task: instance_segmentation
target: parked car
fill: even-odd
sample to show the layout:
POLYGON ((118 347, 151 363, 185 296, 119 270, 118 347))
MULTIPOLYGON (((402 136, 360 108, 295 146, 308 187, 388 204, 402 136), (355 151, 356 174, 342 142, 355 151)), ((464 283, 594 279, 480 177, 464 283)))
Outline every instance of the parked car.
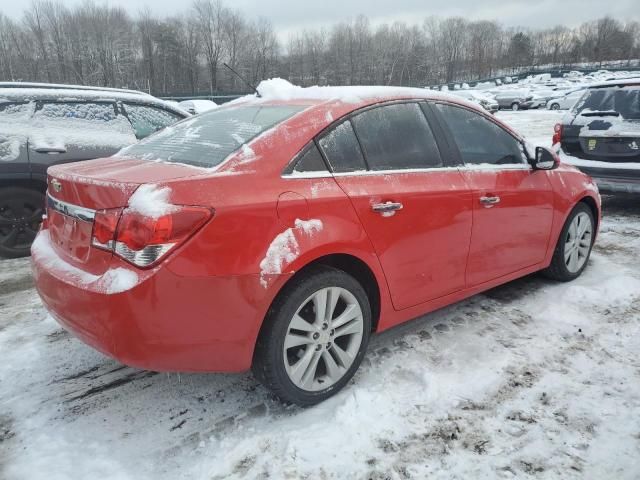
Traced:
POLYGON ((49 311, 66 328, 88 344, 126 364, 156 371, 240 372, 251 368, 258 379, 284 400, 307 406, 332 396, 347 384, 363 359, 371 332, 377 332, 540 269, 560 281, 576 279, 586 266, 600 220, 600 199, 594 182, 576 169, 561 164, 551 150, 527 147, 523 138, 492 116, 454 96, 418 89, 343 87, 273 89, 261 98, 251 97, 189 119, 123 150, 123 157, 50 167, 47 219, 31 249, 36 288, 49 311))
POLYGON ((493 96, 490 95, 483 92, 472 90, 457 90, 450 93, 460 97, 477 104, 489 112, 494 113, 500 109, 498 103, 493 96))
POLYGON ((137 91, 87 87, 25 83, 0 82, 0 257, 18 257, 26 255, 39 227, 44 208, 47 168, 51 165, 108 156, 150 134, 188 116, 185 112, 149 95, 137 91))
POLYGON ((555 98, 548 101, 546 105, 548 109, 555 110, 570 110, 586 91, 583 89, 578 89, 570 92, 559 98, 555 98))
POLYGON ((205 112, 213 109, 219 107, 216 103, 212 101, 204 99, 197 99, 193 100, 187 100, 178 103, 180 107, 188 112, 193 115, 205 112))
POLYGON ((627 193, 640 194, 640 78, 604 82, 590 86, 571 110, 555 128, 553 144, 565 162, 575 166, 595 179, 601 191, 615 193, 627 193))
POLYGON ((527 90, 509 90, 507 91, 500 91, 495 94, 495 98, 501 109, 510 109, 516 111, 522 109, 528 109, 533 107, 534 103, 534 96, 527 90))

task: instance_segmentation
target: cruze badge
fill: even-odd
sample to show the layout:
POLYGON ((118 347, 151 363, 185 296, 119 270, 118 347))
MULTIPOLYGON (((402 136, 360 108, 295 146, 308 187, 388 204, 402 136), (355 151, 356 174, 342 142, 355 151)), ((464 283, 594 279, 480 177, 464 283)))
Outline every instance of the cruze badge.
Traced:
POLYGON ((62 189, 62 185, 58 180, 54 179, 52 179, 50 183, 53 188, 55 192, 60 192, 62 189))

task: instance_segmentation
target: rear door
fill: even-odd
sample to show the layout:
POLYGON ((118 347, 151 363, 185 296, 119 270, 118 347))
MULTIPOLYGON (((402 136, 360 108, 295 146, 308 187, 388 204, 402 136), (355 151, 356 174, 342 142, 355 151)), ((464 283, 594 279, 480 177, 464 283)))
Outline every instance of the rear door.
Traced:
POLYGON ((357 113, 320 138, 318 142, 328 162, 332 167, 336 181, 349 197, 379 258, 387 279, 394 307, 400 310, 463 289, 465 285, 464 275, 471 233, 471 196, 464 178, 456 168, 449 165, 446 154, 442 154, 430 125, 420 105, 414 101, 376 106, 357 113))
POLYGON ((38 102, 31 123, 29 137, 29 157, 33 175, 45 179, 47 168, 54 164, 112 156, 121 148, 137 141, 131 125, 125 116, 118 111, 115 102, 51 101, 38 102))
POLYGON ((463 107, 439 102, 434 108, 457 148, 464 165, 461 171, 473 191, 473 226, 466 278, 467 286, 471 287, 518 271, 539 263, 544 260, 550 236, 553 212, 553 192, 546 171, 533 171, 526 159, 522 145, 517 139, 487 116, 463 107))

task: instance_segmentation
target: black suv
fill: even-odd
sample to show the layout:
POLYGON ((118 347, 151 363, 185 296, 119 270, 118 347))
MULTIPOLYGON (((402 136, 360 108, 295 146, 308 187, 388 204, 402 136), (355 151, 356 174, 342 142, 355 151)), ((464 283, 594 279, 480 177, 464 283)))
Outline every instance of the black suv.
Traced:
POLYGON ((610 81, 590 86, 563 120, 561 124, 556 124, 553 143, 563 161, 577 167, 594 178, 602 192, 640 194, 640 78, 610 81))
POLYGON ((152 96, 137 91, 77 86, 0 82, 0 257, 17 257, 27 255, 40 223, 43 212, 47 167, 55 164, 109 156, 126 146, 188 116, 186 112, 152 96))

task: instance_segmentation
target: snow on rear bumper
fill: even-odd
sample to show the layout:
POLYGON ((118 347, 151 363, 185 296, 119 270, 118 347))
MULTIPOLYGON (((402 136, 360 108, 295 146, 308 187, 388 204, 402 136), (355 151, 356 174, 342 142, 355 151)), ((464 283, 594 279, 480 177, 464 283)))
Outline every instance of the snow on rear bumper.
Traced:
MULTIPOLYGON (((260 286, 260 275, 193 277, 176 275, 165 265, 152 271, 129 289, 113 293, 97 287, 101 279, 79 278, 78 272, 68 271, 58 262, 53 262, 36 246, 32 255, 32 267, 36 288, 47 309, 60 324, 84 342, 105 354, 131 366, 159 371, 198 371, 235 372, 247 370, 251 365, 255 341, 266 311, 272 299, 269 292, 260 286)), ((39 242, 48 241, 45 234, 39 242)))

